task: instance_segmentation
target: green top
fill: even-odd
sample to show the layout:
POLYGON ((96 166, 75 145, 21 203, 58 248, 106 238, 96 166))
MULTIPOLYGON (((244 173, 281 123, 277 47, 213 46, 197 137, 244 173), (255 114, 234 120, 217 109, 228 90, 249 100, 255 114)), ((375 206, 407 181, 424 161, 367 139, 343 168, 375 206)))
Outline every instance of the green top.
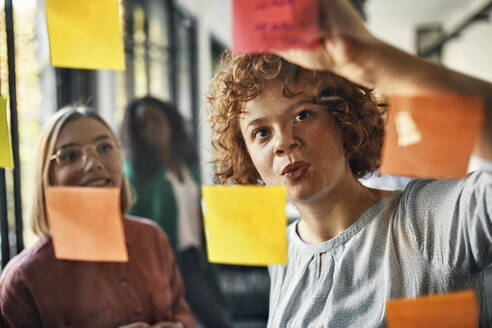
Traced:
MULTIPOLYGON (((129 181, 132 191, 132 203, 129 214, 147 218, 156 222, 167 234, 169 238, 170 244, 175 254, 179 266, 181 267, 181 259, 178 251, 178 236, 177 227, 178 213, 176 201, 171 181, 167 177, 165 168, 163 167, 154 175, 149 177, 137 173, 131 165, 129 161, 125 161, 124 166, 124 172, 129 181)), ((190 174, 197 183, 199 183, 198 174, 196 168, 188 168, 190 174)))

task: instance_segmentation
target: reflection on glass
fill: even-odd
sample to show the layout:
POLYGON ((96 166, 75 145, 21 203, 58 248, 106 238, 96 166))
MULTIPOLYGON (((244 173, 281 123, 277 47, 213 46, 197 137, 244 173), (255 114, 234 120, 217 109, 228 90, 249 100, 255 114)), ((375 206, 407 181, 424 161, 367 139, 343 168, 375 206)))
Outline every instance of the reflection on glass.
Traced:
POLYGON ((133 45, 133 52, 134 56, 133 60, 134 68, 134 87, 135 97, 140 97, 146 95, 148 92, 147 80, 147 76, 145 66, 145 45, 146 41, 145 24, 145 13, 142 7, 137 6, 133 13, 134 26, 133 37, 134 44, 133 45))
MULTIPOLYGON (((37 9, 35 0, 13 2, 14 16, 16 76, 17 105, 19 137, 19 146, 21 177, 21 187, 23 206, 23 219, 25 228, 25 243, 27 247, 36 241, 29 228, 30 224, 29 214, 27 208, 31 195, 34 173, 35 153, 31 150, 35 148, 39 131, 39 124, 41 97, 39 79, 39 65, 37 57, 38 42, 43 42, 38 40, 35 28, 37 9)), ((0 5, 2 9, 0 13, 0 92, 7 96, 9 92, 8 77, 7 51, 4 3, 2 0, 0 5)), ((10 231, 11 255, 15 255, 15 224, 13 176, 11 170, 6 170, 7 205, 10 231)))
POLYGON ((150 94, 164 100, 170 100, 169 75, 169 65, 168 30, 167 26, 168 18, 164 7, 162 3, 154 2, 149 3, 150 8, 149 13, 149 56, 150 94))

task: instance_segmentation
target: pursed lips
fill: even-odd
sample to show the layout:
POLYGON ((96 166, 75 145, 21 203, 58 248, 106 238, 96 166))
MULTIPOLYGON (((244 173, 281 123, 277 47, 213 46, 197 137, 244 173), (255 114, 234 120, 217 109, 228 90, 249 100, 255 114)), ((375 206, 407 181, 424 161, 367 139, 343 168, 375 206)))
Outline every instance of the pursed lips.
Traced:
POLYGON ((281 175, 291 179, 296 179, 304 175, 308 170, 310 166, 310 164, 306 162, 301 161, 297 161, 289 164, 281 171, 281 175))

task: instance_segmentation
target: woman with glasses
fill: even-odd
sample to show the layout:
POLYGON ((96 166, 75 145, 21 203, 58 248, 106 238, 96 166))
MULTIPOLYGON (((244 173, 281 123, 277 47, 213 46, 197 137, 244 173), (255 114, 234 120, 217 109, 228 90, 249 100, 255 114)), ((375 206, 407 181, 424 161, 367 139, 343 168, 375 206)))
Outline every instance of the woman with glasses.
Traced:
POLYGON ((185 126, 185 121, 173 104, 149 96, 133 100, 127 105, 121 131, 123 145, 127 153, 127 160, 124 166, 124 171, 130 183, 136 199, 128 213, 152 219, 160 225, 168 235, 184 279, 187 301, 198 320, 207 327, 217 328, 230 326, 224 309, 223 300, 219 287, 205 256, 203 240, 203 231, 200 204, 201 197, 198 170, 198 158, 195 147, 185 126))
POLYGON ((51 118, 42 131, 38 152, 34 195, 31 215, 32 229, 40 238, 33 247, 25 250, 10 261, 0 276, 0 327, 130 327, 193 327, 193 321, 184 297, 184 287, 167 236, 159 227, 148 220, 125 215, 130 203, 129 190, 122 171, 122 157, 120 148, 113 132, 100 116, 83 108, 68 107, 59 111, 51 118), (60 260, 55 258, 47 217, 45 191, 46 186, 84 186, 121 188, 121 210, 129 261, 124 263, 60 260))

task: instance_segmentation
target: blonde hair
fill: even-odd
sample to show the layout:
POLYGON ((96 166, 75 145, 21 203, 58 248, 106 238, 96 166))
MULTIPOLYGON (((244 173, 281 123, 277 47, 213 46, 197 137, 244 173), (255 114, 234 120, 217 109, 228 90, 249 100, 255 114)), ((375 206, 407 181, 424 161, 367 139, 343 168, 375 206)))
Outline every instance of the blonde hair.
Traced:
MULTIPOLYGON (((51 167, 51 163, 50 156, 55 152, 55 145, 61 131, 66 123, 82 118, 89 118, 94 119, 101 123, 109 130, 112 137, 117 140, 116 136, 108 124, 96 113, 83 106, 68 106, 61 109, 54 114, 45 125, 41 133, 38 145, 37 155, 38 161, 36 162, 34 184, 34 190, 31 208, 31 227, 34 233, 38 236, 50 236, 50 231, 47 219, 45 192, 45 187, 51 185, 50 171, 51 167)), ((122 213, 126 213, 129 208, 131 202, 129 185, 124 175, 121 187, 121 207, 122 213)))

